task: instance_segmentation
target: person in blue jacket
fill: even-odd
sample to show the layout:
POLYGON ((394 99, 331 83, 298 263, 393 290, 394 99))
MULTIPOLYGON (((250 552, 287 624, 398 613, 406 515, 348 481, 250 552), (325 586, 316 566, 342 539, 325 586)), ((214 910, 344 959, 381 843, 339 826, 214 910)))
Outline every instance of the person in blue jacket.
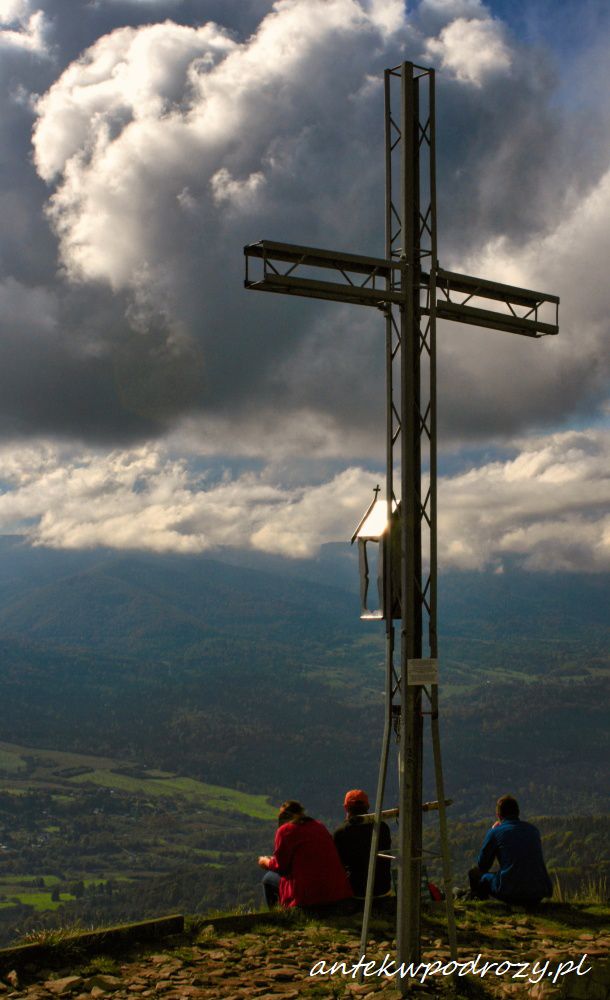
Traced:
POLYGON ((475 867, 469 871, 470 888, 473 898, 485 899, 491 896, 504 902, 525 905, 537 904, 542 898, 552 896, 553 888, 544 862, 540 834, 537 828, 519 818, 519 805, 513 796, 505 795, 498 799, 496 810, 497 820, 484 839, 475 867), (491 868, 496 859, 500 867, 492 873, 491 868))

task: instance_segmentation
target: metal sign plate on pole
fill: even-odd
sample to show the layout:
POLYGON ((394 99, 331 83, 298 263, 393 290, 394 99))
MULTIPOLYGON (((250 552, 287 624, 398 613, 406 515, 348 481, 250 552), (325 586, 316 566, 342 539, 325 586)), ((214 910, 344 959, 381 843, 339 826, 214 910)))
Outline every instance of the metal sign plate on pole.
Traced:
POLYGON ((430 658, 418 659, 410 659, 407 663, 407 681, 408 685, 423 686, 438 685, 438 660, 430 658))

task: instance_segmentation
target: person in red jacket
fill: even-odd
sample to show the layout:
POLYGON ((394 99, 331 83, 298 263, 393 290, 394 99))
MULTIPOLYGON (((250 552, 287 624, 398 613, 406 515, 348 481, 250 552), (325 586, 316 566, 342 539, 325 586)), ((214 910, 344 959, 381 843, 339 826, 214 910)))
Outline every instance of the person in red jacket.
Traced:
POLYGON ((259 856, 258 865, 267 870, 263 880, 263 888, 269 909, 279 901, 281 907, 310 906, 333 903, 352 896, 353 892, 330 833, 322 823, 306 815, 303 806, 295 800, 289 800, 280 807, 273 856, 259 856))

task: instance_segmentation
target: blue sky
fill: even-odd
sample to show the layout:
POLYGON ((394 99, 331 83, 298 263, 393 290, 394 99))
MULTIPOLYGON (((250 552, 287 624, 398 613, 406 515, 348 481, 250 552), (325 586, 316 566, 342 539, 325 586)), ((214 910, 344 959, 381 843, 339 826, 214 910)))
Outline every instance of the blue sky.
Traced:
POLYGON ((522 41, 541 45, 552 50, 556 58, 565 58, 568 62, 581 51, 589 49, 595 42, 600 32, 607 30, 610 13, 606 5, 592 0, 493 0, 487 5, 494 16, 504 21, 522 41))
POLYGON ((604 2, 553 3, 422 0, 405 8, 400 0, 200 0, 0 1, 0 50, 2 157, 0 176, 0 400, 3 436, 0 531, 23 531, 33 544, 210 552, 227 545, 291 555, 315 555, 320 544, 344 538, 366 504, 383 464, 383 351, 378 318, 351 307, 249 295, 242 288, 242 245, 263 237, 375 253, 381 250, 383 210, 382 69, 404 58, 435 65, 438 75, 440 257, 443 266, 561 295, 560 336, 538 342, 444 324, 439 336, 441 556, 447 566, 501 569, 506 559, 536 571, 603 571, 610 565, 607 268, 610 251, 610 120, 606 98, 610 15, 604 2))

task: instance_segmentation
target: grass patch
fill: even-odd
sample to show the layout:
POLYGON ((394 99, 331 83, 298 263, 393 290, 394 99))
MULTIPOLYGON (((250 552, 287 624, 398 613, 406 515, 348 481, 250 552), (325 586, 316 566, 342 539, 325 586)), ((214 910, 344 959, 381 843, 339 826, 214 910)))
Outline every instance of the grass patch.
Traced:
MULTIPOLYGON (((137 876, 126 875, 121 873, 108 873, 108 874, 97 876, 93 876, 86 878, 82 878, 83 883, 86 888, 104 886, 109 882, 115 884, 120 882, 125 883, 131 883, 137 880, 137 876)), ((77 880, 76 876, 71 880, 77 880)))
POLYGON ((0 891, 8 891, 6 887, 12 887, 30 884, 36 879, 42 878, 45 887, 52 887, 58 884, 60 881, 59 877, 54 875, 26 874, 20 875, 11 875, 0 878, 0 891))
POLYGON ((252 926, 252 932, 261 937, 276 937, 278 930, 277 924, 268 923, 264 922, 264 917, 262 923, 257 923, 252 926))
POLYGON ((92 768, 113 766, 114 761, 109 758, 34 747, 2 742, 0 746, 0 750, 22 757, 26 756, 34 759, 37 766, 46 768, 66 768, 87 766, 92 768))
POLYGON ((238 812, 257 819, 272 820, 277 816, 275 808, 270 805, 265 796, 249 794, 220 786, 211 785, 191 778, 173 776, 140 778, 109 770, 96 769, 84 774, 72 776, 69 780, 75 783, 89 783, 130 793, 139 794, 150 797, 174 797, 178 795, 204 806, 222 812, 238 812))
POLYGON ((22 904, 32 906, 36 912, 55 911, 64 903, 75 899, 76 897, 68 893, 59 893, 59 900, 53 900, 50 892, 40 891, 34 891, 30 892, 17 892, 13 894, 22 904))
POLYGON ((124 763, 110 758, 45 749, 24 747, 19 745, 0 742, 0 772, 4 767, 7 784, 0 791, 18 796, 28 795, 42 785, 51 793, 56 802, 71 801, 69 786, 90 784, 152 799, 161 797, 172 798, 181 797, 196 806, 226 813, 231 812, 266 821, 273 821, 278 813, 264 795, 247 793, 158 770, 130 770, 124 763), (26 789, 19 787, 22 770, 26 768, 23 756, 34 759, 35 769, 28 779, 33 787, 26 789), (15 784, 11 787, 9 775, 15 776, 15 784))
POLYGON ((86 932, 81 924, 75 923, 66 926, 54 928, 39 928, 28 931, 20 937, 16 943, 19 945, 34 944, 49 946, 56 946, 64 943, 75 936, 86 932))
POLYGON ((589 876, 581 881, 575 889, 566 888, 558 875, 555 875, 554 884, 554 900, 565 903, 587 903, 604 905, 609 903, 609 891, 606 875, 589 876))
POLYGON ((108 955, 99 955, 92 958, 88 964, 79 970, 82 976, 92 976, 98 974, 115 975, 119 975, 121 971, 120 963, 115 959, 108 955))
POLYGON ((0 771, 11 773, 14 773, 22 771, 26 769, 26 764, 25 762, 18 753, 0 748, 0 771))
POLYGON ((331 982, 319 982, 307 988, 307 998, 321 998, 321 1000, 325 998, 331 998, 331 1000, 337 1000, 345 996, 345 988, 343 984, 339 982, 335 983, 331 982))

